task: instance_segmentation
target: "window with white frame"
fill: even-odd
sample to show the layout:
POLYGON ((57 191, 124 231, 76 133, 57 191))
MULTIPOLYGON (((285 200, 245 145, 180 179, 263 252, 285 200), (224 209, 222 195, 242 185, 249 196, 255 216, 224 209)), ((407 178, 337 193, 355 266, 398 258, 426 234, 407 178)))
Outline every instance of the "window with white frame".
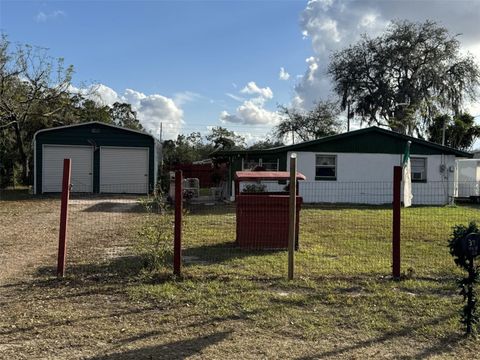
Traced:
POLYGON ((412 157, 410 158, 411 164, 411 175, 412 181, 424 182, 427 181, 427 159, 425 158, 420 158, 412 157))
POLYGON ((316 155, 315 172, 315 180, 336 180, 337 174, 337 159, 336 155, 322 155, 316 155))

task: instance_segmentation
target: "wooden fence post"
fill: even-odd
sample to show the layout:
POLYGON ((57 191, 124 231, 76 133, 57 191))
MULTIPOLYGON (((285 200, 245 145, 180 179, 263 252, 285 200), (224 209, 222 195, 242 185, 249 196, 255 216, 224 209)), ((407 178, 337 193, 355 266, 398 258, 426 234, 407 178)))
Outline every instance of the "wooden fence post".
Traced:
POLYGON ((62 189, 61 202, 60 221, 59 238, 59 242, 57 264, 57 277, 64 277, 65 273, 66 245, 67 232, 68 224, 68 205, 70 193, 71 164, 71 159, 64 159, 63 170, 62 189))
POLYGON ((393 174, 393 211, 392 234, 392 275, 394 279, 400 278, 401 266, 401 192, 402 170, 402 166, 395 166, 393 174))
POLYGON ((181 242, 182 230, 183 196, 183 178, 181 169, 175 172, 175 213, 174 236, 174 275, 179 276, 181 275, 181 242))
POLYGON ((294 276, 294 257, 296 238, 296 205, 297 185, 296 172, 297 174, 296 155, 294 152, 290 157, 290 172, 289 195, 289 221, 288 248, 288 280, 292 280, 294 276))

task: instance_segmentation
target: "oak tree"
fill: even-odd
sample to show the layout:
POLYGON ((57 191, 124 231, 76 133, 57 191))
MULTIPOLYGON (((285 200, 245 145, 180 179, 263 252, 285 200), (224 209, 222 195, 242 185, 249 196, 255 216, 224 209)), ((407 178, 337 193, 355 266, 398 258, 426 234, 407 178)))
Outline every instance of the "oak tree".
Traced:
POLYGON ((341 106, 343 110, 349 105, 362 122, 388 127, 396 131, 413 135, 424 134, 431 120, 440 113, 452 112, 456 114, 460 113, 465 101, 476 97, 476 88, 480 83, 480 72, 477 64, 471 55, 462 55, 458 36, 450 34, 448 30, 432 21, 417 23, 406 21, 394 21, 382 35, 372 38, 364 34, 359 42, 333 54, 327 71, 333 80, 335 91, 341 99, 341 106))

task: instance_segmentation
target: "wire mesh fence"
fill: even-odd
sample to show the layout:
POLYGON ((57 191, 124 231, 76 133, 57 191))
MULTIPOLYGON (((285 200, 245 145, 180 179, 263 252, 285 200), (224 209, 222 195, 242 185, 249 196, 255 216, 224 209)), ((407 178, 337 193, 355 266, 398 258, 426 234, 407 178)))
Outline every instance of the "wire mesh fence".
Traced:
MULTIPOLYGON (((295 256, 295 276, 316 278, 342 276, 387 276, 391 274, 392 260, 392 208, 393 186, 392 182, 300 182, 298 210, 298 249, 295 256)), ((185 276, 213 276, 251 278, 285 278, 287 271, 288 197, 286 183, 266 185, 274 194, 260 192, 244 193, 233 202, 210 189, 202 189, 192 197, 186 197, 184 204, 183 251, 183 272, 185 276)), ((73 183, 69 207, 68 250, 67 263, 100 262, 139 253, 135 247, 145 245, 145 238, 151 239, 150 245, 161 242, 164 259, 169 259, 173 246, 173 212, 171 207, 175 202, 158 204, 154 196, 135 192, 137 184, 125 184, 119 194, 116 185, 110 188, 104 183, 105 194, 87 193, 73 183)), ((480 221, 480 206, 478 202, 478 183, 461 183, 430 182, 413 184, 413 206, 401 209, 401 271, 412 276, 436 278, 455 275, 456 270, 447 246, 454 225, 480 221)), ((59 194, 42 196, 45 202, 46 223, 42 226, 48 229, 52 236, 57 236, 59 219, 50 213, 59 209, 59 194)), ((11 199, 10 192, 2 191, 0 200, 11 199)), ((168 262, 164 272, 172 271, 168 262)), ((251 192, 253 188, 241 188, 251 192)))
MULTIPOLYGON (((119 260, 133 259, 137 252, 135 247, 138 242, 142 228, 153 216, 152 212, 148 211, 148 203, 149 197, 139 184, 123 184, 120 189, 118 184, 112 185, 104 184, 100 187, 106 191, 95 195, 86 191, 85 187, 80 184, 72 184, 68 208, 67 253, 67 273, 74 273, 78 271, 84 271, 87 266, 95 277, 95 267, 119 260)), ((49 195, 54 197, 59 195, 49 195)), ((101 271, 105 273, 105 268, 101 271)))
MULTIPOLYGON (((386 276, 391 274, 392 260, 392 216, 393 182, 300 182, 299 191, 303 201, 300 205, 298 247, 296 254, 296 274, 307 277, 362 275, 386 276)), ((208 272, 232 273, 236 276, 243 274, 247 276, 279 277, 286 275, 287 257, 284 245, 274 250, 268 240, 258 242, 258 234, 263 232, 265 238, 269 237, 273 228, 284 233, 288 232, 286 208, 274 204, 285 190, 285 184, 272 184, 265 185, 262 190, 274 190, 274 195, 255 193, 231 203, 216 202, 212 199, 191 199, 186 207, 184 243, 186 270, 195 273, 202 267, 208 272), (257 242, 241 241, 250 238, 257 242), (245 200, 250 206, 242 205, 245 200)), ((405 276, 435 277, 452 276, 457 271, 448 250, 448 241, 454 225, 480 220, 480 209, 473 196, 459 198, 456 192, 460 184, 441 182, 413 183, 413 206, 401 210, 401 267, 405 276)), ((463 188, 477 189, 477 184, 462 183, 463 188)), ((285 191, 283 197, 289 196, 285 191)))

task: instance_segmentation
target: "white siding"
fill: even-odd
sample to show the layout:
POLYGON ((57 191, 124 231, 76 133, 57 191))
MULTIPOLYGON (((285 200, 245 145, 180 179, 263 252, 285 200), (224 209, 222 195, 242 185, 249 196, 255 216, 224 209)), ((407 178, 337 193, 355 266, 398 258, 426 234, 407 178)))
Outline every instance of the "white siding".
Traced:
MULTIPOLYGON (((349 203, 386 204, 392 202, 392 191, 393 167, 401 165, 402 155, 398 154, 337 153, 327 153, 297 152, 297 169, 308 178, 305 182, 300 182, 299 190, 305 202, 334 202, 349 203), (337 155, 337 180, 315 180, 315 154, 337 155)), ((453 188, 455 157, 451 155, 419 155, 411 154, 412 157, 427 157, 427 183, 412 183, 413 196, 413 204, 447 204, 453 195, 453 188), (445 170, 441 172, 441 164, 445 165, 445 170)), ((287 168, 289 168, 290 153, 288 153, 287 168)))
POLYGON ((67 158, 71 158, 71 163, 72 169, 71 174, 72 192, 93 192, 93 149, 89 146, 71 146, 43 145, 42 188, 42 192, 61 192, 63 175, 63 160, 67 158))
POLYGON ((456 161, 456 196, 461 197, 480 196, 480 160, 476 159, 461 159, 456 161))
POLYGON ((148 148, 124 147, 100 147, 100 193, 137 193, 142 194, 148 192, 148 148))

